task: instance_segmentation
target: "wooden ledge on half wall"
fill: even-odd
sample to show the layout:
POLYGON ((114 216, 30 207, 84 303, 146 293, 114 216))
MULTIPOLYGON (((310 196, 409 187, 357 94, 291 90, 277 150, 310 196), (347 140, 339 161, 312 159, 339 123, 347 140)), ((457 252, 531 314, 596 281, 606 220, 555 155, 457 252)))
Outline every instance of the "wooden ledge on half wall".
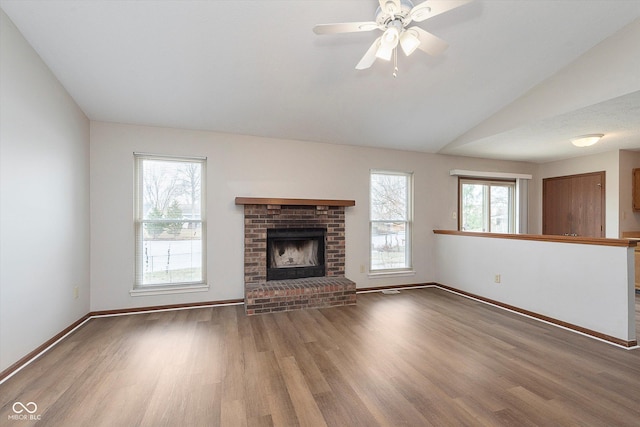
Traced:
POLYGON ((569 243, 576 244, 598 245, 603 246, 630 247, 636 247, 638 241, 626 239, 600 238, 574 236, 552 235, 516 234, 491 233, 481 232, 474 232, 451 230, 433 230, 434 234, 453 235, 473 237, 498 238, 502 239, 525 240, 547 242, 569 243))
POLYGON ((293 206, 341 206, 348 207, 355 206, 355 200, 339 200, 317 199, 278 198, 266 198, 244 197, 235 197, 235 205, 270 205, 293 206))

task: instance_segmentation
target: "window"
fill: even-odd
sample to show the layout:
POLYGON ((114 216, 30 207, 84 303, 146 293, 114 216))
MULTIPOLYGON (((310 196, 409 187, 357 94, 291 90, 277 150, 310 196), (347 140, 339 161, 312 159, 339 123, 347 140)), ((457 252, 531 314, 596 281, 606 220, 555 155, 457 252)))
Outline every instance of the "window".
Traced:
POLYGON ((500 233, 515 233, 515 181, 484 180, 459 178, 459 189, 460 230, 465 231, 500 233))
POLYGON ((136 240, 136 269, 135 288, 166 286, 204 284, 205 280, 205 216, 204 207, 205 159, 179 158, 135 154, 136 176, 135 226, 136 240))
POLYGON ((372 171, 370 178, 370 271, 375 272, 398 270, 408 270, 412 267, 410 250, 411 246, 412 204, 412 174, 408 173, 377 171, 372 171))

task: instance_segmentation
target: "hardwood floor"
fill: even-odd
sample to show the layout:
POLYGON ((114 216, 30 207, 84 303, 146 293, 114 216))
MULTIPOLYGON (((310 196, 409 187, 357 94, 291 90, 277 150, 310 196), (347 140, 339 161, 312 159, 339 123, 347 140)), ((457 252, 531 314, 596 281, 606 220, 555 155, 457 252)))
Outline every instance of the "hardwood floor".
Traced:
POLYGON ((520 426, 546 425, 631 426, 640 425, 640 350, 626 350, 433 288, 402 291, 396 295, 358 294, 358 305, 328 309, 318 309, 247 317, 239 305, 92 319, 66 339, 0 386, 0 425, 81 426, 400 426, 499 425, 520 426), (14 402, 37 404, 36 422, 12 420, 14 402))

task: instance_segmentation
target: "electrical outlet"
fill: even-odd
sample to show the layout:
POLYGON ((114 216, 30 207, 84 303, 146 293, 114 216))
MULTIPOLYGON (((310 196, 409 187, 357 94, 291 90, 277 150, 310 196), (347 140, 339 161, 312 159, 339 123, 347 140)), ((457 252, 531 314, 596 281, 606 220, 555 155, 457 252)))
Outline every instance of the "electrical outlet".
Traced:
POLYGON ((494 282, 497 283, 501 283, 501 276, 500 274, 496 274, 494 277, 494 282))
POLYGON ((75 286, 73 290, 74 299, 78 299, 79 297, 79 287, 77 286, 75 286))
POLYGON ((364 265, 360 265, 360 273, 365 273, 365 267, 364 265))

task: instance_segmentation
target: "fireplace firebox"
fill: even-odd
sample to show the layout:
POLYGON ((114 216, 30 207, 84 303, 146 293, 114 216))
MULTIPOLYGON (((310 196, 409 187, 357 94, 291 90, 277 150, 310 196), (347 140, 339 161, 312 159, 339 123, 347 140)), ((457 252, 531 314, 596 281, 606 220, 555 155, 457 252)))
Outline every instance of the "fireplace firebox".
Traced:
POLYGON ((325 240, 326 230, 322 228, 287 228, 283 229, 267 229, 267 280, 277 280, 294 279, 310 277, 325 277, 325 240))

